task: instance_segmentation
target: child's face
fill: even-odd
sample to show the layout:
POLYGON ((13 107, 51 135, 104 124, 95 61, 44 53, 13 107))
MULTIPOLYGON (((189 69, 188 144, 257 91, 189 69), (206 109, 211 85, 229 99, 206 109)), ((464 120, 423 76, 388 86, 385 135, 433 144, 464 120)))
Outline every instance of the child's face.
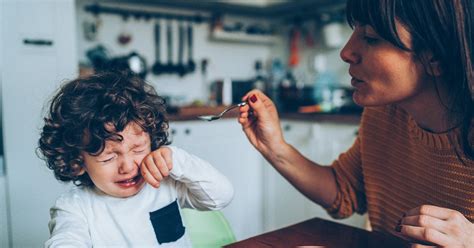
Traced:
POLYGON ((122 142, 112 141, 107 141, 103 152, 96 156, 92 156, 86 152, 82 152, 85 165, 85 172, 88 173, 96 188, 109 195, 117 197, 127 197, 135 195, 141 190, 145 183, 140 172, 140 165, 144 157, 151 152, 150 135, 145 132, 136 123, 130 123, 123 131, 118 133, 123 136, 122 142))

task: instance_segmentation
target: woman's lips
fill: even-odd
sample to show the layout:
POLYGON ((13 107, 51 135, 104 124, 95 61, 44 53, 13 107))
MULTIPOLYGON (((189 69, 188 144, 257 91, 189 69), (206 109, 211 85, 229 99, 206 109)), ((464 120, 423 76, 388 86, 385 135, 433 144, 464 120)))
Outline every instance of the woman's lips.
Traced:
POLYGON ((365 82, 356 78, 352 77, 351 81, 351 85, 355 87, 358 87, 356 86, 360 84, 363 83, 365 82))

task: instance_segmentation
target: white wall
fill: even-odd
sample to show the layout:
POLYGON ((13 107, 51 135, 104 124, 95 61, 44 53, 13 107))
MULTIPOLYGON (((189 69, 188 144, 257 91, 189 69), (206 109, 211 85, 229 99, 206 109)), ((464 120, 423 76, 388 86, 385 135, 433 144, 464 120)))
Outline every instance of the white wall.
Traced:
POLYGON ((61 192, 66 189, 65 185, 58 182, 51 171, 47 168, 44 161, 40 160, 35 152, 37 147, 43 114, 43 106, 64 79, 72 79, 77 77, 77 59, 75 49, 76 45, 74 25, 75 21, 74 0, 4 0, 3 7, 0 17, 2 24, 1 65, 2 97, 3 137, 7 175, 7 194, 9 198, 10 230, 10 243, 12 247, 41 247, 45 240, 49 237, 48 224, 50 218, 49 209, 61 192), (23 39, 43 39, 52 41, 52 46, 24 45, 23 39))
MULTIPOLYGON (((88 0, 77 1, 77 20, 78 56, 80 61, 87 61, 85 54, 86 51, 100 43, 106 46, 113 55, 124 55, 134 50, 145 56, 146 60, 149 65, 155 61, 154 32, 154 21, 138 20, 131 18, 125 24, 120 16, 107 14, 100 15, 101 23, 97 41, 91 42, 86 40, 83 34, 82 23, 87 20, 91 21, 95 19, 92 14, 84 11, 84 6, 94 3, 88 0), (131 42, 125 46, 119 45, 116 41, 118 35, 123 29, 131 33, 133 37, 131 42)), ((209 59, 208 74, 208 82, 229 77, 233 79, 247 79, 254 76, 254 61, 259 60, 266 60, 272 57, 272 47, 259 44, 229 43, 209 41, 209 26, 207 22, 194 26, 194 60, 197 62, 204 58, 209 59)), ((202 98, 201 88, 204 79, 199 71, 199 62, 195 73, 181 78, 175 75, 160 75, 159 77, 149 74, 147 80, 154 84, 159 94, 186 96, 187 102, 202 98)), ((149 11, 162 11, 187 14, 193 14, 197 12, 181 11, 159 8, 108 3, 107 6, 117 6, 149 11)), ((162 20, 161 30, 162 35, 161 62, 166 61, 165 26, 162 20)), ((177 49, 177 31, 174 36, 174 48, 177 49)), ((177 62, 177 55, 176 49, 173 55, 177 62)))
MULTIPOLYGON (((4 169, 3 156, 0 156, 0 247, 8 247, 9 243, 8 218, 8 211, 6 181, 5 173, 4 169)), ((3 56, 2 48, 3 38, 3 18, 0 18, 0 58, 4 57, 3 56)), ((4 68, 3 65, 3 60, 0 59, 0 111, 1 109, 2 82, 2 72, 4 68)), ((0 16, 3 12, 4 4, 4 0, 0 0, 0 16)), ((2 120, 1 111, 0 113, 0 123, 2 120)), ((4 142, 1 139, 0 142, 4 142)))

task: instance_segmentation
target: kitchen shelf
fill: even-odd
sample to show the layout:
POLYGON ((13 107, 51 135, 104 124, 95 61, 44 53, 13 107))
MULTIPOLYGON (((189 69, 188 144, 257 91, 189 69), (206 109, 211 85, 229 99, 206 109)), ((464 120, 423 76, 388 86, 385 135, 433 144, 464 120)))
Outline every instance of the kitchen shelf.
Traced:
POLYGON ((228 32, 218 29, 216 29, 210 32, 210 39, 215 41, 234 42, 243 43, 266 44, 271 45, 277 42, 279 38, 275 35, 267 35, 251 34, 247 34, 243 32, 228 32))
POLYGON ((203 11, 217 13, 239 15, 267 19, 287 19, 313 17, 315 13, 323 9, 330 8, 337 6, 345 6, 346 0, 310 0, 268 1, 269 4, 261 6, 255 5, 243 4, 241 3, 249 0, 238 1, 221 1, 197 0, 193 1, 189 0, 114 0, 101 0, 100 3, 129 3, 152 6, 176 8, 185 10, 198 11, 203 11))

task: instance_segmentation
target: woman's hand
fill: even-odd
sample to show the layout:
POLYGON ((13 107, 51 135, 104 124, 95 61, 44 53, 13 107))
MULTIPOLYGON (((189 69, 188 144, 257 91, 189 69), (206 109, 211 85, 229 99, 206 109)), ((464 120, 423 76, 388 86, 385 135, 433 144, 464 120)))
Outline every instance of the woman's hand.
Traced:
POLYGON ((431 243, 427 246, 419 244, 415 244, 411 247, 430 247, 435 246, 444 247, 469 248, 474 247, 474 224, 467 220, 466 217, 457 211, 430 205, 423 205, 408 211, 400 221, 400 225, 397 226, 396 230, 409 239, 415 240, 419 243, 431 243))
POLYGON ((273 102, 264 94, 258 90, 252 90, 245 95, 242 99, 248 102, 248 104, 240 108, 240 116, 238 120, 241 125, 246 135, 253 146, 264 155, 276 152, 281 145, 285 144, 282 134, 277 110, 273 102))
POLYGON ((143 159, 140 167, 142 175, 146 182, 157 189, 160 185, 160 183, 164 178, 168 177, 173 167, 172 160, 172 152, 170 148, 166 147, 162 147, 156 150, 155 150, 150 153, 143 159))

